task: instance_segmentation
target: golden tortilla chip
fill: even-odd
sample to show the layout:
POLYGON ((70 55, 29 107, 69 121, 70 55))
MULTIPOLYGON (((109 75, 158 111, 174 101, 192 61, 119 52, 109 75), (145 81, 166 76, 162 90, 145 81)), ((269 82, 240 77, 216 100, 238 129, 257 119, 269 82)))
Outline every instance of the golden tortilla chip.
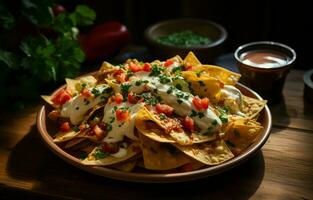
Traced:
POLYGON ((175 146, 187 155, 207 165, 217 165, 222 163, 234 157, 234 156, 227 146, 223 140, 218 140, 212 142, 197 144, 186 146, 175 144, 175 146))
POLYGON ((164 129, 155 121, 158 121, 154 119, 146 108, 142 108, 137 114, 137 116, 135 120, 135 126, 139 132, 153 140, 163 143, 175 143, 175 140, 172 139, 170 135, 164 133, 164 129))
POLYGON ((45 95, 41 95, 41 98, 50 105, 56 108, 60 106, 56 105, 51 101, 52 97, 52 96, 45 95))
POLYGON ((221 89, 222 89, 224 84, 216 78, 208 76, 197 76, 196 72, 194 71, 184 71, 183 70, 182 75, 186 80, 188 82, 191 84, 191 88, 193 89, 194 93, 200 96, 204 97, 208 97, 212 102, 218 102, 217 95, 221 89))
POLYGON ((267 102, 266 100, 261 100, 253 98, 243 95, 243 102, 242 111, 247 117, 251 119, 256 117, 263 109, 265 106, 267 102))
POLYGON ((263 129, 263 127, 257 122, 253 120, 249 119, 240 119, 238 120, 233 122, 229 125, 225 131, 225 138, 224 138, 228 146, 232 149, 236 149, 237 152, 246 149, 249 145, 253 143, 263 129))
POLYGON ((176 142, 182 145, 190 145, 195 143, 199 143, 211 141, 217 138, 215 134, 210 135, 206 134, 201 134, 194 132, 190 133, 183 130, 179 132, 174 130, 173 130, 168 133, 165 132, 169 127, 173 126, 174 120, 168 117, 166 121, 159 120, 157 116, 156 116, 145 108, 138 113, 137 118, 136 126, 139 131, 143 134, 151 139, 159 142, 168 143, 174 143, 176 142))
POLYGON ((114 164, 119 163, 123 161, 125 161, 133 157, 139 153, 140 153, 140 149, 139 144, 134 142, 135 143, 130 144, 127 148, 120 149, 120 151, 124 151, 125 155, 122 156, 117 154, 109 154, 105 153, 101 150, 101 146, 96 147, 88 156, 87 158, 82 161, 82 163, 86 165, 90 165, 105 166, 114 164))
POLYGON ((229 85, 235 85, 238 81, 241 75, 237 73, 233 72, 221 67, 212 65, 202 65, 195 68, 195 72, 201 77, 202 76, 208 76, 213 77, 217 79, 223 83, 229 85))
POLYGON ((186 57, 185 58, 183 62, 184 64, 184 66, 196 66, 201 65, 201 63, 198 59, 194 54, 194 53, 190 51, 186 57))
POLYGON ((190 162, 190 159, 173 146, 174 145, 164 143, 160 143, 150 139, 142 134, 138 134, 141 142, 142 148, 143 153, 144 165, 146 169, 155 170, 167 170, 176 168, 190 162))
POLYGON ((72 131, 68 132, 60 132, 56 134, 54 140, 53 138, 53 142, 58 143, 64 142, 72 139, 76 137, 80 132, 80 131, 72 131))
POLYGON ((112 168, 118 169, 118 170, 126 172, 130 172, 135 168, 137 161, 137 159, 130 159, 125 162, 119 163, 112 165, 112 168))
POLYGON ((68 141, 64 147, 65 149, 70 148, 84 141, 86 139, 84 138, 73 138, 73 139, 68 141))

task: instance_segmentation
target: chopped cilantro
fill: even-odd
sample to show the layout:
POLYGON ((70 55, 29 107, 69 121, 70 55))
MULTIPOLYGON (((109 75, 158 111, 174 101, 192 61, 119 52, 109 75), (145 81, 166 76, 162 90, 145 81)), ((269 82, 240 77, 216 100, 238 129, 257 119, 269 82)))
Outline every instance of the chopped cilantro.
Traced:
POLYGON ((195 72, 198 78, 199 77, 201 76, 201 72, 202 73, 204 72, 200 70, 198 70, 195 72))
POLYGON ((87 158, 88 154, 86 152, 82 152, 81 154, 80 152, 79 159, 82 160, 83 160, 87 158))
POLYGON ((73 131, 78 132, 80 131, 79 127, 77 126, 73 126, 72 129, 73 131))
POLYGON ((180 104, 184 103, 183 102, 181 99, 177 99, 177 103, 180 104))
POLYGON ((111 116, 113 117, 110 117, 110 122, 109 123, 111 124, 115 121, 115 117, 111 116))
POLYGON ((198 112, 198 116, 201 120, 202 117, 204 117, 204 113, 202 112, 198 112))
POLYGON ((142 98, 143 98, 146 103, 152 105, 156 105, 160 100, 161 102, 161 98, 159 97, 152 96, 151 93, 143 93, 139 96, 142 98))
POLYGON ((211 126, 216 126, 218 124, 217 120, 213 119, 215 120, 212 120, 211 124, 213 125, 211 126))
POLYGON ((93 156, 94 156, 96 160, 102 159, 108 156, 108 154, 104 152, 100 149, 98 149, 94 152, 93 156))
POLYGON ((100 89, 94 88, 93 88, 91 92, 93 93, 95 97, 99 96, 101 94, 99 90, 100 89))
POLYGON ((180 73, 182 71, 182 67, 180 66, 176 67, 175 66, 172 70, 172 73, 176 73, 176 72, 180 73))
POLYGON ((159 76, 160 75, 162 71, 164 71, 165 68, 161 66, 159 66, 154 64, 153 66, 152 64, 151 74, 150 72, 149 76, 159 76))
POLYGON ((160 81, 160 83, 165 84, 171 82, 171 78, 170 78, 166 75, 162 74, 161 73, 158 77, 160 81))
POLYGON ((176 84, 175 87, 180 90, 182 90, 182 85, 180 84, 176 84))
POLYGON ((82 83, 81 85, 82 89, 86 88, 87 84, 86 83, 82 83))
POLYGON ((219 116, 219 117, 222 122, 223 123, 227 123, 228 122, 228 118, 227 114, 223 113, 219 116))
POLYGON ((128 92, 131 86, 132 85, 128 83, 124 83, 122 84, 121 85, 121 90, 122 94, 126 94, 124 93, 128 94, 128 92))
POLYGON ((163 120, 167 118, 168 117, 164 114, 162 112, 159 116, 161 120, 163 120))
POLYGON ((173 87, 171 87, 167 90, 167 94, 171 94, 173 91, 173 87))
POLYGON ((136 87, 137 86, 140 86, 142 84, 141 80, 139 80, 135 82, 136 87))

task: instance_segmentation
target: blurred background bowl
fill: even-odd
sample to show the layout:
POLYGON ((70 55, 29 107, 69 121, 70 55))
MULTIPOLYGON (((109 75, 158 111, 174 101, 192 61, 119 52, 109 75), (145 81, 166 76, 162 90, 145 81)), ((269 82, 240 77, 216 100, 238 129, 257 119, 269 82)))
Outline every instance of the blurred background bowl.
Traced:
POLYGON ((174 56, 179 54, 183 59, 189 51, 193 51, 200 61, 208 64, 212 64, 216 57, 223 53, 223 44, 224 44, 228 34, 224 27, 214 22, 206 20, 198 19, 179 19, 173 20, 163 21, 152 25, 145 30, 145 39, 151 51, 156 58, 161 59, 166 59, 174 56), (210 44, 193 46, 188 47, 163 44, 157 41, 157 38, 178 32, 187 31, 187 30, 199 35, 205 37, 209 38, 212 42, 210 44))

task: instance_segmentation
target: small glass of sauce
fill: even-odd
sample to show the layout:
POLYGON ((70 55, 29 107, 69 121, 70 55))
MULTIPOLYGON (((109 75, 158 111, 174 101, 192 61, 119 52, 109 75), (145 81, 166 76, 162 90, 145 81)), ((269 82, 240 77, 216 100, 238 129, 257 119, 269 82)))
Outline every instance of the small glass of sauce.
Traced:
POLYGON ((254 42, 243 45, 237 48, 235 52, 235 56, 239 69, 239 70, 242 75, 240 82, 241 82, 254 90, 260 94, 263 98, 268 99, 270 103, 277 102, 282 96, 282 92, 284 84, 286 77, 296 58, 296 54, 293 49, 283 44, 275 42, 267 41, 261 41, 259 42, 254 42))

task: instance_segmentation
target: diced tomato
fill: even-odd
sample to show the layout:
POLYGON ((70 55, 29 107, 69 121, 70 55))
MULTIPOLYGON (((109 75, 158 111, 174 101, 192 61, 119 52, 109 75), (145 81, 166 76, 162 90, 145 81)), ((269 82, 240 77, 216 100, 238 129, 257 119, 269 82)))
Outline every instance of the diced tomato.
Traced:
POLYGON ((137 100, 135 95, 131 92, 129 92, 128 95, 128 102, 133 104, 137 103, 137 100))
POLYGON ((61 124, 60 128, 59 128, 61 132, 69 132, 71 129, 69 122, 65 122, 61 124))
POLYGON ((174 62, 173 60, 167 60, 164 64, 165 67, 167 67, 171 66, 174 62))
POLYGON ((209 105, 209 100, 206 96, 205 98, 202 98, 201 101, 202 109, 208 109, 209 105))
POLYGON ((193 66, 185 66, 185 70, 188 71, 192 71, 193 70, 193 66))
POLYGON ((126 74, 122 71, 124 70, 119 69, 113 73, 113 77, 117 80, 118 83, 122 83, 126 81, 127 77, 126 79, 126 74))
POLYGON ((192 101, 194 105, 197 110, 201 110, 202 109, 202 105, 201 100, 200 98, 196 96, 197 97, 194 97, 192 101))
POLYGON ((119 146, 116 144, 114 144, 103 142, 102 146, 102 150, 107 153, 114 154, 112 153, 117 153, 119 150, 119 146))
POLYGON ((196 109, 199 110, 207 109, 209 105, 209 99, 205 97, 206 98, 201 99, 198 97, 194 97, 194 99, 192 101, 196 109))
POLYGON ((139 66, 133 63, 132 62, 129 66, 129 69, 133 72, 137 72, 142 70, 143 69, 139 66))
POLYGON ((183 121, 183 127, 190 131, 194 130, 194 120, 191 118, 187 116, 186 117, 183 121))
POLYGON ((86 124, 80 124, 78 128, 81 130, 79 131, 84 131, 87 127, 86 128, 86 124))
POLYGON ((118 104, 122 103, 123 99, 123 96, 119 93, 117 93, 114 97, 113 95, 113 100, 118 104))
POLYGON ((130 111, 126 110, 117 109, 115 115, 116 113, 116 117, 118 121, 124 121, 128 118, 129 114, 129 112, 130 111))
POLYGON ((57 94, 55 94, 51 100, 54 104, 58 105, 62 105, 68 101, 72 98, 68 91, 67 91, 64 89, 60 90, 57 94))
POLYGON ((96 137, 98 140, 102 139, 104 135, 104 131, 97 125, 96 124, 93 128, 94 134, 95 132, 96 137))
POLYGON ((157 105, 156 103, 156 110, 158 113, 162 113, 166 115, 171 115, 173 113, 174 109, 174 108, 168 105, 164 104, 162 104, 158 103, 157 105))
POLYGON ((143 71, 147 72, 151 71, 151 65, 149 63, 145 63, 143 66, 143 71))
POLYGON ((92 96, 93 95, 88 89, 84 88, 81 92, 82 95, 86 98, 88 98, 92 96))
POLYGON ((188 163, 186 164, 181 167, 181 171, 184 172, 192 171, 194 168, 192 163, 188 163))
POLYGON ((56 121, 60 116, 60 111, 53 110, 55 111, 51 111, 48 115, 48 118, 54 121, 56 121))

